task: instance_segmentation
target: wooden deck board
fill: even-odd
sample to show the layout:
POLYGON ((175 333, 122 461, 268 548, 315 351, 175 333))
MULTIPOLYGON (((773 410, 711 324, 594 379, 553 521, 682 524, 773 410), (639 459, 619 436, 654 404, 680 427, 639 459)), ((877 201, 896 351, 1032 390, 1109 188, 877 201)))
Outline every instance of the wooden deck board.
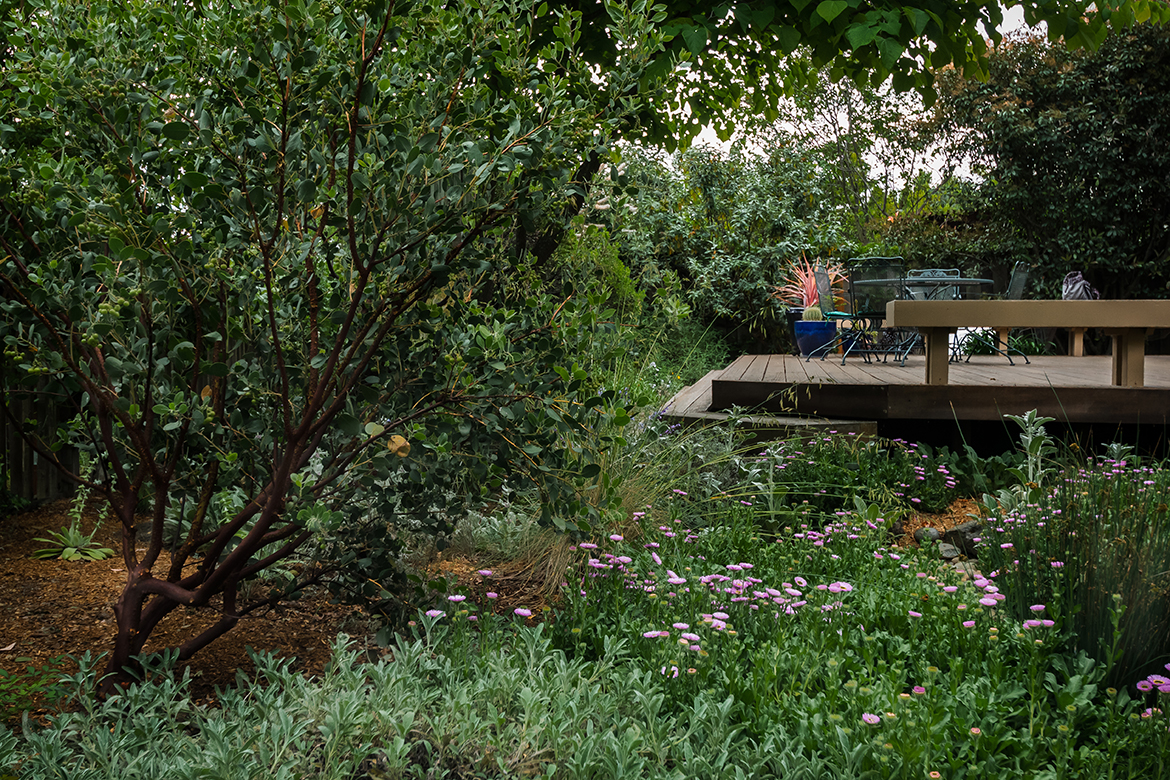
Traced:
POLYGON ((671 411, 678 415, 685 416, 694 412, 706 412, 711 406, 711 378, 720 374, 721 370, 713 370, 693 385, 683 389, 670 402, 671 411))
POLYGON ((839 357, 807 361, 794 355, 742 356, 726 369, 711 376, 710 412, 736 407, 755 408, 774 413, 791 413, 849 419, 953 419, 994 420, 1006 413, 1018 414, 1034 408, 1046 415, 1073 422, 1133 423, 1170 423, 1170 356, 1147 356, 1145 360, 1145 388, 1112 387, 1110 356, 1030 356, 1030 365, 1017 358, 1014 366, 1001 356, 976 356, 969 362, 951 363, 949 385, 928 386, 923 383, 925 357, 912 354, 903 367, 892 360, 885 362, 848 358, 843 366, 839 357))

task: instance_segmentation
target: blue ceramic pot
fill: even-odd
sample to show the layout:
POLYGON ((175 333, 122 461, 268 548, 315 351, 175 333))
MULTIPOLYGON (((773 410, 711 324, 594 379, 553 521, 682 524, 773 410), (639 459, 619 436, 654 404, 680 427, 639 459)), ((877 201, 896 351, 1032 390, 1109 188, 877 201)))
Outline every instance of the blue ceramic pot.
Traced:
POLYGON ((794 323, 797 343, 803 356, 821 356, 826 353, 826 349, 836 337, 837 323, 831 320, 819 321, 811 321, 801 320, 794 323))

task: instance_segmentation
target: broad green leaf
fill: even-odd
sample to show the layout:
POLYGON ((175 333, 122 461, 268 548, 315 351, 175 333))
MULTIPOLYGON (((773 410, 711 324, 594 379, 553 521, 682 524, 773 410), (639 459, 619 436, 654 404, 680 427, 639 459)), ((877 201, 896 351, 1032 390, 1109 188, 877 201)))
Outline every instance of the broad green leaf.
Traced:
POLYGON ((854 49, 858 49, 873 41, 877 36, 878 29, 865 23, 861 23, 852 25, 845 30, 845 37, 849 40, 850 44, 854 49))
POLYGON ((169 139, 178 141, 186 138, 190 133, 190 129, 186 123, 182 122, 172 122, 165 125, 162 129, 163 136, 169 139))
POLYGON ((816 9, 816 13, 828 22, 831 22, 847 9, 851 6, 846 0, 823 0, 818 5, 816 9))
POLYGON ((779 27, 775 32, 781 51, 786 55, 790 54, 796 50, 801 42, 801 37, 800 33, 797 29, 790 27, 779 27))
POLYGON ((682 36, 690 52, 694 54, 700 54, 705 50, 708 40, 708 33, 705 27, 693 25, 682 30, 682 36))

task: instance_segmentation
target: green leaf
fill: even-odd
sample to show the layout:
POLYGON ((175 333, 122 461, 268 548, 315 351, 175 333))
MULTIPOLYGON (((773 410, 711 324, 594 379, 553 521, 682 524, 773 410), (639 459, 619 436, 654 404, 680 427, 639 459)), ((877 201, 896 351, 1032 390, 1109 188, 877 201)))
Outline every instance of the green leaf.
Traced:
POLYGON ((911 22, 914 36, 918 36, 922 34, 930 20, 929 15, 921 9, 908 6, 903 6, 903 12, 911 22))
POLYGON ((682 36, 689 50, 694 54, 699 54, 703 52, 706 47, 708 40, 708 32, 705 27, 697 26, 691 26, 682 30, 682 36))
POLYGON ((181 184, 193 188, 200 188, 207 184, 209 179, 206 175, 198 171, 188 171, 180 177, 181 184))
POLYGON ((851 25, 845 31, 845 36, 854 49, 858 49, 872 42, 877 36, 878 29, 865 23, 851 25))
POLYGON ((904 50, 902 45, 895 40, 890 38, 883 37, 878 40, 878 48, 880 52, 882 64, 889 70, 892 70, 902 55, 904 50))
POLYGON ((352 437, 357 436, 361 433, 362 429, 360 421, 352 415, 345 413, 341 413, 336 419, 336 424, 343 434, 352 437))
POLYGON ((796 28, 784 26, 777 29, 776 32, 777 42, 782 52, 786 55, 793 53, 799 46, 801 42, 801 34, 796 28))
POLYGON ((775 5, 768 4, 755 10, 752 15, 751 22, 751 26, 757 29, 762 29, 770 25, 775 17, 775 5))
POLYGON ((371 438, 379 435, 385 431, 385 427, 375 422, 370 422, 365 425, 364 430, 367 436, 371 437, 371 438))
POLYGON ((173 122, 165 125, 162 130, 162 135, 171 140, 179 141, 184 139, 190 134, 190 129, 187 124, 180 122, 173 122))
POLYGON ((816 8, 817 14, 830 23, 851 6, 846 0, 823 0, 816 8))

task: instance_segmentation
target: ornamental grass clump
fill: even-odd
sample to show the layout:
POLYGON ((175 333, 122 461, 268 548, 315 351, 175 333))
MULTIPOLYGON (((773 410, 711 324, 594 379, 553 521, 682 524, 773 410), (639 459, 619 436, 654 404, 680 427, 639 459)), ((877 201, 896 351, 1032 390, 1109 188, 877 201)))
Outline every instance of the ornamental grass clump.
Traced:
POLYGON ((1052 616, 1075 650, 1082 650, 1107 665, 1110 684, 1131 683, 1170 658, 1170 514, 1165 497, 1170 493, 1170 474, 1163 464, 1150 465, 1102 457, 1056 470, 1041 490, 1026 485, 1019 493, 1025 500, 1000 504, 1009 510, 987 516, 978 554, 985 570, 1000 572, 999 581, 1009 596, 1006 607, 1020 621, 1029 619, 1029 605, 1038 601, 1052 605, 1052 616))

